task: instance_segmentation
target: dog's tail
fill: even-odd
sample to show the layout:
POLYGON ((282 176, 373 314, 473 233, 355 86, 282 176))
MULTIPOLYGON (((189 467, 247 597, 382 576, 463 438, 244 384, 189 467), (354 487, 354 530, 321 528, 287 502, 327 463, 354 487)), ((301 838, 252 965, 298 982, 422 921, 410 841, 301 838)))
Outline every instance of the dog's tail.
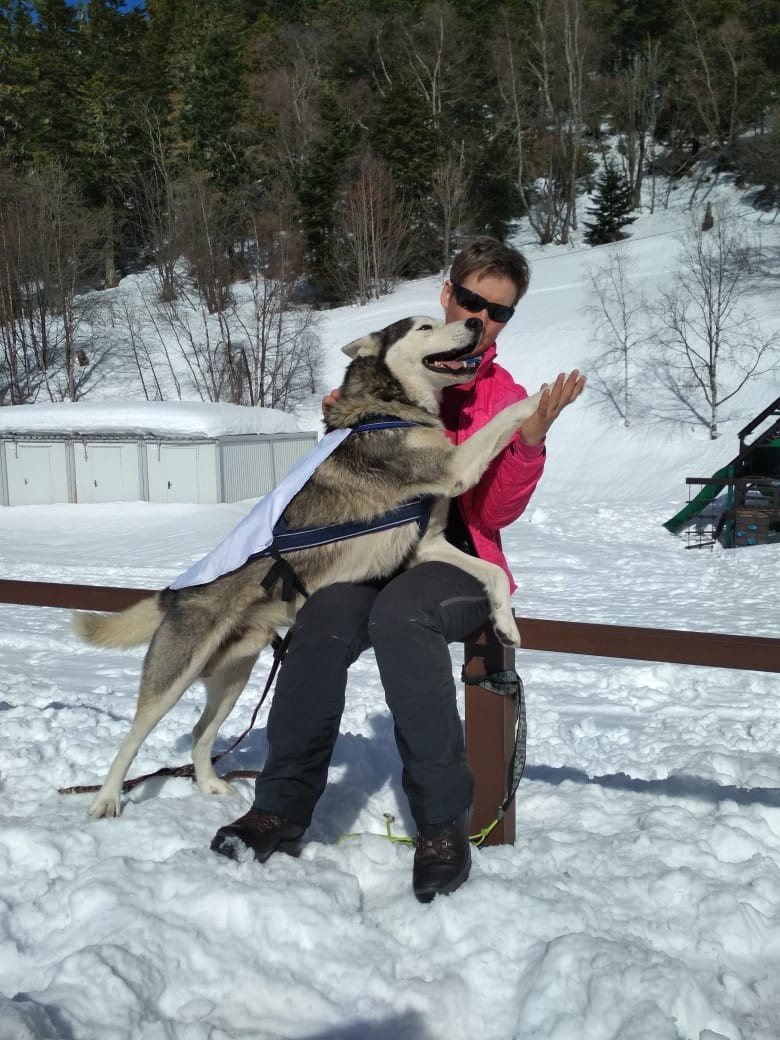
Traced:
POLYGON ((72 623, 75 634, 84 641, 96 645, 106 647, 129 648, 150 642, 165 614, 159 594, 145 599, 122 611, 114 613, 73 612, 72 623))

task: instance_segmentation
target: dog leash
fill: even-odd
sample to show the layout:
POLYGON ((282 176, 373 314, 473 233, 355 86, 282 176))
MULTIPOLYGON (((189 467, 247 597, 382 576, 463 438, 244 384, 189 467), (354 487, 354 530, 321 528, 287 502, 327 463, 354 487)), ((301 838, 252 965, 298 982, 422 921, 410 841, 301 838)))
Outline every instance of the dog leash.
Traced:
MULTIPOLYGON (((495 819, 475 834, 468 837, 475 847, 481 847, 498 824, 515 797, 526 763, 527 724, 523 683, 517 672, 513 670, 491 674, 480 680, 480 685, 501 696, 509 697, 515 701, 515 744, 508 780, 506 797, 497 811, 495 819)), ((271 689, 279 667, 286 656, 291 634, 289 629, 282 638, 278 637, 272 642, 274 657, 265 686, 247 727, 229 747, 212 758, 213 765, 236 749, 252 730, 260 710, 271 689)), ((164 767, 156 771, 125 780, 121 789, 124 794, 150 779, 158 777, 194 777, 194 767, 191 762, 177 767, 164 767)), ((384 813, 386 832, 381 836, 396 844, 415 846, 415 838, 393 834, 392 828, 395 818, 390 814, 384 813)), ((91 785, 78 785, 59 789, 60 795, 90 793, 100 790, 101 784, 91 785)), ((258 770, 234 770, 222 775, 221 779, 257 778, 258 770)), ((340 836, 339 842, 362 836, 358 831, 340 836)))
MULTIPOLYGON (((273 685, 278 669, 286 655, 292 630, 288 630, 282 638, 278 636, 272 641, 273 653, 273 660, 265 686, 251 717, 249 725, 229 747, 211 759, 213 765, 231 753, 245 738, 253 728, 260 710, 266 699, 273 685)), ((156 771, 127 779, 123 783, 121 789, 124 794, 148 780, 159 777, 187 777, 194 778, 194 767, 192 762, 175 767, 163 767, 156 771)), ((99 791, 102 785, 78 785, 58 789, 58 793, 63 795, 89 793, 99 791)), ((258 776, 258 770, 234 770, 223 775, 220 779, 227 780, 242 778, 254 778, 258 776)))
MULTIPOLYGON (((469 841, 477 848, 481 847, 500 822, 514 799, 526 765, 527 723, 524 689, 522 681, 518 673, 514 669, 496 672, 479 679, 478 685, 496 694, 513 700, 515 707, 515 735, 514 748, 507 778, 507 794, 497 811, 495 818, 478 832, 469 836, 469 841)), ((380 836, 394 843, 414 847, 417 839, 407 836, 393 834, 392 828, 395 818, 392 814, 384 813, 386 832, 380 836)), ((352 832, 343 835, 338 839, 338 843, 363 836, 361 832, 352 832)), ((462 672, 461 677, 462 682, 474 682, 462 672)))

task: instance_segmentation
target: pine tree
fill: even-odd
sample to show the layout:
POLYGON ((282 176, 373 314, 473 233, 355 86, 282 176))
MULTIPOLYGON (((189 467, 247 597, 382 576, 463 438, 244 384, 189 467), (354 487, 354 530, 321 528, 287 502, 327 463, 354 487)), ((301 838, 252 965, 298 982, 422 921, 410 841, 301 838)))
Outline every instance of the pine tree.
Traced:
POLYGON ((234 1, 217 3, 212 0, 187 0, 177 7, 177 35, 169 58, 172 74, 174 122, 179 138, 178 146, 181 155, 195 168, 206 171, 221 188, 235 187, 244 176, 242 143, 237 128, 241 115, 245 89, 244 80, 245 66, 242 29, 234 1))
POLYGON ((78 117, 78 107, 73 95, 74 86, 81 81, 81 61, 76 43, 78 30, 77 11, 64 0, 14 0, 3 6, 0 21, 0 150, 3 158, 18 166, 35 162, 70 161, 78 117))
POLYGON ((607 161, 603 172, 596 181, 593 205, 587 208, 586 212, 596 218, 592 221, 582 221, 587 230, 584 237, 592 246, 619 241, 627 237, 620 229, 634 222, 636 217, 629 216, 634 207, 631 188, 626 177, 611 161, 607 161))

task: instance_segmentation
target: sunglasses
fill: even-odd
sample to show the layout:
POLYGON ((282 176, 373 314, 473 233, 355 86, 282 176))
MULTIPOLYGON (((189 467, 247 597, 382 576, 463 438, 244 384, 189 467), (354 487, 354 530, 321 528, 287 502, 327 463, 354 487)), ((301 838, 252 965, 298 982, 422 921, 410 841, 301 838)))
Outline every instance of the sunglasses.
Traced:
POLYGON ((509 321, 515 313, 515 307, 489 301, 478 294, 452 281, 451 286, 458 305, 471 313, 478 313, 482 311, 486 311, 490 319, 498 323, 503 324, 509 321))

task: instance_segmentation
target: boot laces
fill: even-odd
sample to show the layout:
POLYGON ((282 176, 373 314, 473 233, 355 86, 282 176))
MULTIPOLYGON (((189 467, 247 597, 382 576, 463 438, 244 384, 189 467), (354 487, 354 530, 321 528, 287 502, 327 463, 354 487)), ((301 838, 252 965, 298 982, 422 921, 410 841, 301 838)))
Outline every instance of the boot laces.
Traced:
POLYGON ((454 857, 454 841, 450 832, 444 832, 431 838, 425 838, 422 834, 418 835, 416 851, 416 859, 421 860, 438 860, 444 862, 450 862, 454 857))
POLYGON ((239 822, 245 821, 257 830, 264 833, 269 831, 276 830, 283 824, 282 818, 275 814, 269 813, 259 813, 255 810, 250 810, 239 822))

